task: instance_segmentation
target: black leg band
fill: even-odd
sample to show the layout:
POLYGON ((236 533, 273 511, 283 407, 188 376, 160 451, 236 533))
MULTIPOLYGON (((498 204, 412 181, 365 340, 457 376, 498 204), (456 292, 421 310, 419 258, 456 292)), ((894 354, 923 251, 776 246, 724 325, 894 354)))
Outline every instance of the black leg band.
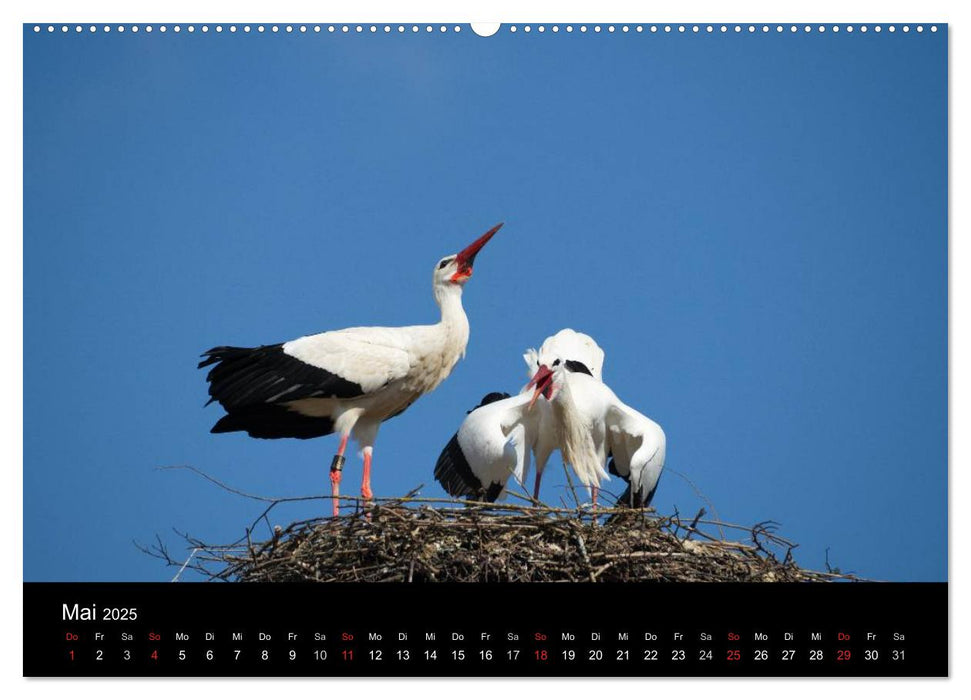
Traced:
POLYGON ((338 472, 342 471, 345 461, 345 457, 341 455, 335 455, 333 458, 330 469, 331 472, 338 472))

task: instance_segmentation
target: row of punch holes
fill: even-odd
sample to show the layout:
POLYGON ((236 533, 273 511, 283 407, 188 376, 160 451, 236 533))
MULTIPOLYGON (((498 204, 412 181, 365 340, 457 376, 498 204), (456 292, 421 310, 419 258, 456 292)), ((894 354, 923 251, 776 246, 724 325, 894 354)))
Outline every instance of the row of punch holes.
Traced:
MULTIPOLYGON (((463 29, 458 25, 238 25, 199 25, 177 25, 105 25, 101 26, 91 25, 33 25, 34 33, 48 32, 79 33, 111 32, 124 33, 180 32, 222 33, 226 31, 230 33, 345 33, 417 33, 421 32, 458 33, 463 29)), ((518 25, 512 24, 505 29, 510 33, 575 33, 616 33, 709 33, 752 33, 787 32, 794 33, 855 32, 866 33, 870 31, 877 33, 884 31, 895 33, 899 27, 895 25, 829 25, 605 25, 518 25)), ((924 25, 900 25, 899 30, 908 34, 912 29, 919 33, 926 31, 924 25)), ((928 31, 937 32, 939 27, 931 25, 928 31)), ((473 28, 473 32, 486 35, 480 32, 473 28)))

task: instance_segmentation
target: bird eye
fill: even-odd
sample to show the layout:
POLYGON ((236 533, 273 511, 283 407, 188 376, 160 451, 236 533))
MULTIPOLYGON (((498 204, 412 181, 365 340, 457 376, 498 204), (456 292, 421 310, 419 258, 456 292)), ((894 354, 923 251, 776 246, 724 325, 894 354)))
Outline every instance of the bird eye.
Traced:
POLYGON ((449 259, 445 259, 440 262, 439 269, 443 269, 448 264, 450 260, 449 259))
POLYGON ((553 362, 553 367, 555 367, 559 365, 560 363, 560 359, 558 359, 553 362))

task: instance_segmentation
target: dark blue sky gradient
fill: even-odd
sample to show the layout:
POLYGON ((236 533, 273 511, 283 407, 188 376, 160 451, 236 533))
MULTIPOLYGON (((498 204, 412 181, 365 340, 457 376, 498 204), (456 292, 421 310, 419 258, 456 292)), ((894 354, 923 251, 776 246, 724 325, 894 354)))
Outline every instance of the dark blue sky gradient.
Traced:
MULTIPOLYGON (((216 344, 256 345, 350 325, 426 323, 438 319, 430 288, 433 264, 501 220, 507 224, 482 253, 464 298, 472 329, 467 357, 441 387, 382 428, 375 450, 374 490, 378 496, 397 496, 424 482, 426 496, 444 495, 431 476, 436 457, 467 411, 489 390, 516 391, 525 381, 521 352, 566 325, 592 334, 607 352, 604 378, 624 400, 661 423, 668 436, 668 466, 690 478, 729 522, 779 521, 803 565, 822 568, 827 546, 832 564, 872 578, 939 581, 947 577, 947 455, 946 32, 915 34, 507 34, 485 39, 462 34, 68 34, 24 33, 25 578, 29 580, 159 580, 174 574, 133 547, 159 535, 180 554, 175 527, 212 542, 232 541, 262 508, 186 472, 158 471, 157 466, 190 464, 247 492, 278 496, 323 493, 336 440, 270 441, 207 433, 221 411, 209 406, 197 354, 216 344)), ((693 515, 704 503, 671 471, 662 477, 655 506, 693 515)), ((326 503, 281 507, 272 520, 282 523, 327 512, 326 503)), ((565 496, 563 470, 555 457, 543 487, 547 502, 565 496)), ((345 488, 357 492, 361 464, 355 455, 345 471, 345 488)))

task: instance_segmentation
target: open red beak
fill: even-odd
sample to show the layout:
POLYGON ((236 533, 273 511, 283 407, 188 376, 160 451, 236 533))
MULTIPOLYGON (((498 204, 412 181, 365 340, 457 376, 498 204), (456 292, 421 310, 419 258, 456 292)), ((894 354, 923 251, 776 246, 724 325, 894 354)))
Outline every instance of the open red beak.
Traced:
POLYGON ((471 277, 474 259, 479 252, 492 237, 503 225, 503 223, 499 223, 477 239, 472 243, 456 255, 456 261, 458 270, 453 277, 453 280, 457 278, 465 279, 471 277))
POLYGON ((545 396, 547 400, 551 400, 553 371, 545 365, 540 365, 537 371, 527 385, 527 389, 535 386, 534 394, 528 407, 531 408, 541 394, 545 396))

